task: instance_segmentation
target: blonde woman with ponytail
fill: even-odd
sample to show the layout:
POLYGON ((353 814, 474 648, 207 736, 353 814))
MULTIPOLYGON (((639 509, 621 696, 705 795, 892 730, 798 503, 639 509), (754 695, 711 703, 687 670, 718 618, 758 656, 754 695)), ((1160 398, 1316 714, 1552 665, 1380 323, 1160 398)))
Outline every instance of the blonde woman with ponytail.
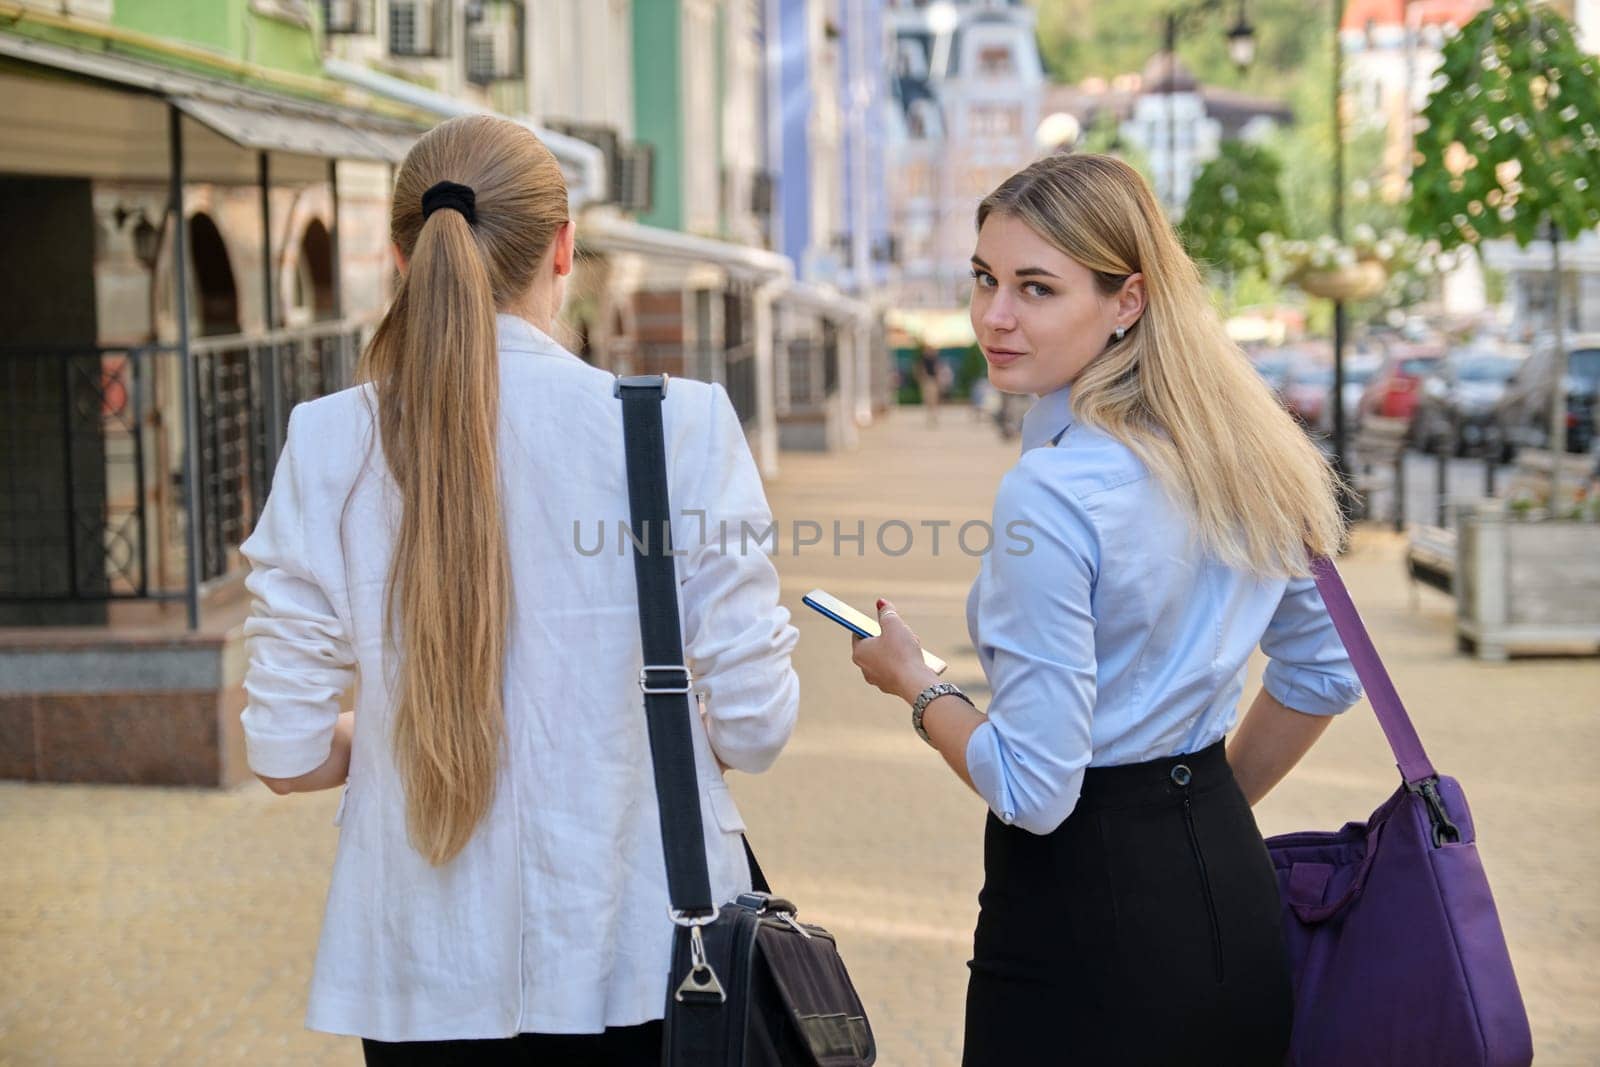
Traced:
POLYGON ((883 636, 857 642, 854 658, 869 683, 908 702, 916 730, 989 806, 983 888, 967 1000, 965 1065, 1225 1063, 1237 1067, 1283 1063, 1293 1010, 1275 877, 1250 807, 1279 781, 1361 689, 1309 574, 1310 559, 1338 551, 1343 534, 1331 470, 1227 337, 1202 283, 1143 179, 1120 160, 1098 155, 1052 155, 1013 175, 979 205, 970 316, 996 389, 1038 398, 1023 422, 1023 456, 998 487, 993 523, 998 536, 968 599, 968 626, 991 692, 986 714, 924 667, 912 629, 882 600, 883 636), (1269 659, 1262 687, 1229 744, 1249 655, 1259 646, 1269 659))
MULTIPOLYGON (((241 549, 252 564, 245 731, 250 767, 279 794, 343 786, 340 839, 311 990, 308 1026, 362 1038, 368 1064, 658 1064, 671 939, 661 839, 638 676, 642 665, 632 556, 611 538, 629 514, 621 418, 611 375, 589 366, 551 338, 575 250, 562 171, 548 149, 526 128, 494 117, 452 119, 421 137, 398 171, 390 227, 403 281, 362 359, 357 387, 296 407, 261 522, 241 549), (359 677, 355 711, 340 714, 341 694, 359 677)), ((770 559, 699 535, 694 517, 763 529, 772 519, 738 419, 722 387, 673 379, 664 406, 686 652, 704 708, 695 739, 710 877, 719 901, 749 889, 739 817, 720 770, 763 771, 792 730, 799 694, 789 657, 795 641, 770 559)))

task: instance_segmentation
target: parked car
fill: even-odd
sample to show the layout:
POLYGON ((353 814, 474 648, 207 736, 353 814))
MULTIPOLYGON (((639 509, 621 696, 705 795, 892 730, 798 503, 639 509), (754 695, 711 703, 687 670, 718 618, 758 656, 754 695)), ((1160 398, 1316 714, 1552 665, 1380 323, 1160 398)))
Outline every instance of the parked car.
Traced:
POLYGON ((1251 359, 1252 364, 1271 389, 1281 398, 1286 379, 1292 366, 1302 357, 1296 351, 1280 348, 1263 349, 1251 359))
POLYGON ((1424 451, 1451 451, 1458 455, 1483 452, 1494 437, 1495 409, 1513 375, 1524 362, 1525 355, 1503 349, 1475 347, 1454 350, 1424 377, 1411 426, 1411 440, 1424 451))
POLYGON ((1373 416, 1410 420, 1415 411, 1422 377, 1444 356, 1444 347, 1433 343, 1423 344, 1397 343, 1389 348, 1382 364, 1363 392, 1359 406, 1362 417, 1373 416))
POLYGON ((1290 365, 1280 392, 1283 402, 1289 413, 1306 427, 1319 429, 1323 424, 1329 408, 1333 381, 1333 368, 1330 364, 1315 362, 1303 362, 1290 365))
MULTIPOLYGON (((1346 357, 1344 366, 1343 411, 1346 430, 1353 431, 1360 425, 1360 403, 1363 392, 1382 365, 1382 357, 1374 353, 1359 351, 1346 357)), ((1331 384, 1330 385, 1330 401, 1318 428, 1331 434, 1332 426, 1331 384)))
MULTIPOLYGON (((1494 421, 1498 447, 1507 460, 1516 447, 1548 448, 1551 401, 1554 383, 1554 338, 1546 336, 1536 343, 1531 354, 1512 377, 1495 408, 1494 421)), ((1567 337, 1567 370, 1561 386, 1566 396, 1567 452, 1581 453, 1589 451, 1595 439, 1595 409, 1600 387, 1600 333, 1587 333, 1567 337)))

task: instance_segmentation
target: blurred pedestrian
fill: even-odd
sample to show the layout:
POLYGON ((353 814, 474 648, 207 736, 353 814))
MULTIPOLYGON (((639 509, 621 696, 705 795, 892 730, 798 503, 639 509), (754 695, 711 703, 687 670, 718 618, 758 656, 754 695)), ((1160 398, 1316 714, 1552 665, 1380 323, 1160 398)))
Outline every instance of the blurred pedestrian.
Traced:
MULTIPOLYGON (((526 127, 487 115, 449 120, 420 138, 398 170, 390 228, 404 279, 363 357, 360 386, 296 407, 264 514, 242 550, 252 565, 245 731, 250 767, 279 794, 344 786, 340 838, 310 994, 310 1028, 361 1037, 367 1064, 545 1063, 659 1065, 673 934, 652 767, 640 694, 640 629, 632 554, 580 550, 574 530, 629 514, 622 420, 611 377, 550 339, 575 251, 566 188, 557 159, 526 127), (340 694, 359 676, 356 711, 340 714, 340 694)), ((770 764, 792 730, 798 699, 789 655, 796 642, 770 559, 700 540, 679 563, 686 653, 707 704, 695 741, 711 888, 719 903, 750 889, 740 821, 717 764, 758 772, 770 764)), ((764 528, 771 518, 738 418, 721 387, 674 379, 663 403, 673 505, 764 528)))
POLYGON ((942 383, 941 378, 941 362, 938 350, 928 344, 924 344, 919 354, 917 373, 919 388, 927 422, 930 427, 936 427, 938 423, 938 410, 941 398, 942 383))
POLYGON ((1312 557, 1336 553, 1344 533, 1329 466, 1227 336, 1196 270, 1142 177, 1112 156, 1050 155, 1009 178, 979 206, 970 316, 997 389, 1039 397, 1022 422, 1023 456, 998 487, 992 526, 1009 539, 986 555, 967 603, 968 630, 992 695, 986 715, 924 665, 916 636, 888 601, 879 601, 882 637, 856 640, 854 659, 869 683, 911 705, 911 725, 988 804, 984 877, 967 1000, 964 1065, 994 1067, 1050 1062, 1282 1064, 1288 1047, 1293 1004, 1275 875, 1251 810, 1360 694, 1359 682, 1309 574, 1312 557), (1248 658, 1258 645, 1270 659, 1261 690, 1229 747, 1248 658))

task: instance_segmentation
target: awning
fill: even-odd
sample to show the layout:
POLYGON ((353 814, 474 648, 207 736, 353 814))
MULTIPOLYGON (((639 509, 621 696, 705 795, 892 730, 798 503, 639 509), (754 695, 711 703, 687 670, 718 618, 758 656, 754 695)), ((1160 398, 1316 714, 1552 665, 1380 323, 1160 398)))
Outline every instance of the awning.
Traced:
POLYGON ((398 162, 421 131, 421 126, 364 110, 258 90, 182 72, 161 65, 112 53, 86 50, 0 33, 0 55, 163 97, 199 122, 243 147, 320 157, 398 162))
POLYGON ((413 138, 378 138, 357 128, 278 108, 252 107, 226 104, 190 97, 174 97, 171 102, 185 113, 214 131, 244 147, 334 158, 399 162, 413 138))
POLYGON ((779 302, 788 306, 801 308, 837 321, 860 319, 872 314, 871 304, 850 297, 829 286, 824 286, 813 283, 797 283, 784 290, 778 297, 779 302))
POLYGON ((739 278, 754 281, 793 278, 793 267, 788 258, 772 251, 645 225, 606 212, 589 212, 581 219, 578 226, 578 243, 586 250, 604 253, 629 253, 690 263, 704 263, 716 266, 739 278))

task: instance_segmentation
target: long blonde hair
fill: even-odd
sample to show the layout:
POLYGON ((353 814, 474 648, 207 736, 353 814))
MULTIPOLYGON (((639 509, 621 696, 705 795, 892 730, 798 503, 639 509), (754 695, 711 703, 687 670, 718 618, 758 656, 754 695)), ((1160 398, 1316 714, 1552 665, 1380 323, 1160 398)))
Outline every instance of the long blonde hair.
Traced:
POLYGON ((374 384, 385 461, 404 504, 385 591, 386 630, 399 657, 393 709, 393 745, 407 800, 407 827, 412 844, 434 865, 446 864, 463 849, 493 802, 505 732, 502 684, 511 592, 497 453, 499 394, 496 312, 527 294, 542 257, 569 216, 566 186, 556 159, 528 129, 489 115, 448 120, 419 138, 398 171, 390 219, 391 237, 410 265, 361 360, 357 379, 374 384), (476 221, 444 207, 423 218, 422 195, 441 180, 464 184, 474 191, 476 221))
POLYGON ((1185 253, 1144 179, 1123 161, 1105 155, 1059 154, 1042 158, 1006 180, 977 208, 978 229, 993 212, 1014 217, 1096 275, 1097 288, 1107 296, 1117 293, 1129 274, 1143 274, 1147 308, 1123 338, 1098 355, 1077 378, 1070 393, 1074 418, 1123 442, 1142 460, 1169 493, 1192 513, 1200 543, 1224 562, 1262 576, 1308 575, 1311 556, 1336 554, 1345 533, 1332 469, 1227 335, 1195 265, 1185 253))

